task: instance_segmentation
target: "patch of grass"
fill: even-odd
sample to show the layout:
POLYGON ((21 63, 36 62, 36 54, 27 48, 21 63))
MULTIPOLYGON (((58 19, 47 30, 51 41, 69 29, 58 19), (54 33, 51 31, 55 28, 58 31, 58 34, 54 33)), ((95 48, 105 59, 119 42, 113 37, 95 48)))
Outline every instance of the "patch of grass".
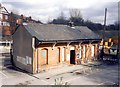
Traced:
POLYGON ((58 78, 54 79, 55 83, 56 84, 51 87, 57 87, 57 86, 61 87, 65 86, 63 87, 69 87, 70 83, 69 85, 68 82, 63 82, 63 77, 58 78))

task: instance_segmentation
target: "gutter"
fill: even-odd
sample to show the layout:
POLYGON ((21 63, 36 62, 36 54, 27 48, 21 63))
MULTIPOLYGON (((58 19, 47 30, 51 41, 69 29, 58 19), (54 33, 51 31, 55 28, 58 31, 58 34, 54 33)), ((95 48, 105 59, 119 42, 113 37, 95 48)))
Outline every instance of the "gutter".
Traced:
POLYGON ((42 43, 60 43, 73 42, 79 42, 84 41, 82 42, 91 41, 101 41, 103 39, 78 39, 74 40, 39 40, 39 44, 42 43))

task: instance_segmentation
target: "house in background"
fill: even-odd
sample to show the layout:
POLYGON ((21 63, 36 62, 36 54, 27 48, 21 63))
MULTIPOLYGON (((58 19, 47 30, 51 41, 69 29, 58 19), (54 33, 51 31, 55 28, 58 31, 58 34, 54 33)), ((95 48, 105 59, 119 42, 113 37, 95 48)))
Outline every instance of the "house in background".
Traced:
POLYGON ((1 29, 0 30, 2 33, 2 34, 6 35, 10 35, 10 26, 9 17, 10 19, 9 13, 5 7, 3 7, 0 3, 0 23, 1 29))
POLYGON ((0 53, 6 52, 4 51, 8 52, 9 52, 9 51, 11 47, 12 42, 11 37, 12 36, 8 37, 7 36, 9 36, 10 35, 11 35, 10 29, 10 25, 9 18, 10 18, 9 13, 5 7, 3 7, 0 3, 0 53), (3 39, 3 37, 5 34, 6 36, 7 37, 4 37, 3 39), (8 51, 6 51, 6 50, 7 50, 8 51))
POLYGON ((101 40, 101 38, 96 34, 92 31, 86 27, 80 26, 72 27, 65 25, 44 24, 32 23, 28 23, 19 26, 13 35, 13 61, 14 65, 28 72, 33 73, 37 73, 43 70, 53 67, 57 65, 64 64, 77 64, 88 63, 86 62, 97 60, 99 52, 99 44, 101 40))
POLYGON ((0 24, 1 28, 0 26, 0 32, 2 32, 2 36, 6 38, 3 38, 7 40, 11 39, 12 40, 11 34, 12 35, 13 34, 15 30, 18 25, 24 23, 24 22, 27 23, 42 23, 39 21, 37 21, 33 19, 32 18, 31 16, 27 17, 23 15, 16 14, 12 12, 8 12, 8 11, 4 6, 3 7, 1 3, 0 6, 0 24))
POLYGON ((27 17, 23 15, 16 14, 12 12, 9 12, 0 2, 0 45, 3 49, 2 50, 6 49, 10 50, 12 45, 13 40, 12 39, 12 35, 15 31, 18 26, 19 25, 23 23, 42 23, 39 21, 33 20, 31 16, 27 17))

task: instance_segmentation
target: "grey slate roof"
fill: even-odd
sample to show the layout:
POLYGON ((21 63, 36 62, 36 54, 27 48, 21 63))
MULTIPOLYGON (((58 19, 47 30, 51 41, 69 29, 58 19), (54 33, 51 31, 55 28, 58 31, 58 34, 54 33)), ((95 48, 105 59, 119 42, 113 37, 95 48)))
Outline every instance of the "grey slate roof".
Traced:
POLYGON ((101 39, 99 36, 86 27, 81 26, 79 27, 72 28, 66 25, 62 25, 48 24, 41 24, 33 23, 29 23, 25 25, 24 25, 28 32, 32 34, 32 36, 35 36, 38 40, 45 41, 50 41, 55 40, 53 41, 62 40, 72 40, 87 39, 101 39))
MULTIPOLYGON (((76 26, 75 28, 80 30, 85 36, 85 39, 101 39, 99 35, 94 32, 87 27, 83 26, 76 26)), ((84 39, 84 38, 83 37, 83 39, 84 39)))

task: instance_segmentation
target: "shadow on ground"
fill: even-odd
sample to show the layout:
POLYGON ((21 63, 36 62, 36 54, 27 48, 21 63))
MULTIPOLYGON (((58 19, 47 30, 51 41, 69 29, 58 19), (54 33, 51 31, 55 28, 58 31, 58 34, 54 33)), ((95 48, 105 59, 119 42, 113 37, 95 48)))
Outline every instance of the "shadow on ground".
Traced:
POLYGON ((5 70, 7 72, 14 72, 12 73, 16 72, 29 73, 19 68, 14 66, 12 63, 10 55, 10 53, 2 53, 2 58, 3 56, 2 61, 2 70, 4 71, 5 70))

